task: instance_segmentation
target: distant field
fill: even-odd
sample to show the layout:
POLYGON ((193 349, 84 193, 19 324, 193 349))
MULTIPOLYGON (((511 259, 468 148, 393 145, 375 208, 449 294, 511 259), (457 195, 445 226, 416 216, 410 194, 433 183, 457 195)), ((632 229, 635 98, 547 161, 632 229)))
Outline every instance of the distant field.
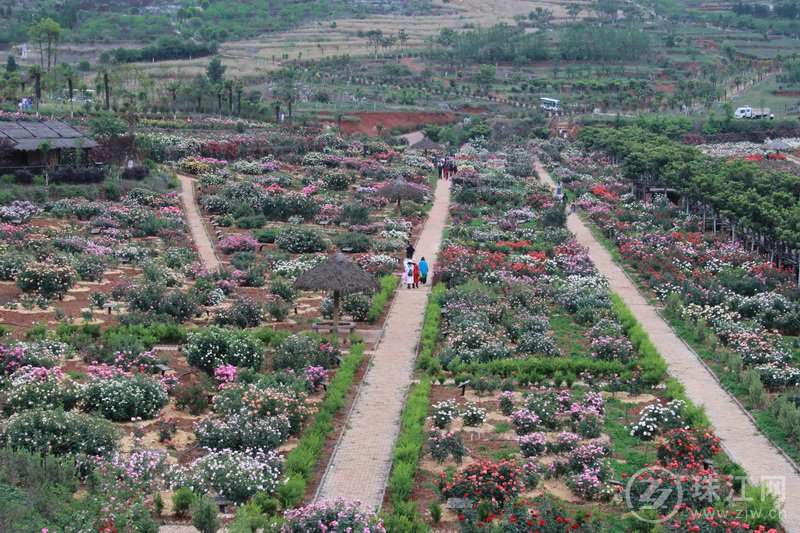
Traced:
MULTIPOLYGON (((552 9, 556 20, 566 20, 565 2, 546 0, 534 3, 528 0, 508 0, 493 2, 482 0, 455 0, 447 3, 437 0, 433 2, 445 12, 441 15, 412 17, 394 16, 378 16, 361 19, 341 19, 336 21, 334 28, 330 22, 316 22, 309 26, 286 32, 271 33, 259 39, 224 43, 220 54, 224 64, 238 76, 257 77, 281 66, 280 58, 287 53, 290 59, 315 59, 335 55, 363 55, 373 53, 365 39, 358 37, 357 32, 380 29, 385 33, 396 33, 403 28, 410 36, 405 48, 415 48, 423 46, 427 39, 440 33, 441 29, 448 27, 459 29, 478 25, 486 27, 503 22, 515 25, 514 15, 526 15, 537 7, 552 9)), ((177 73, 182 77, 193 75, 205 68, 208 59, 194 61, 179 61, 144 64, 143 68, 157 77, 163 78, 166 70, 171 75, 177 73)))

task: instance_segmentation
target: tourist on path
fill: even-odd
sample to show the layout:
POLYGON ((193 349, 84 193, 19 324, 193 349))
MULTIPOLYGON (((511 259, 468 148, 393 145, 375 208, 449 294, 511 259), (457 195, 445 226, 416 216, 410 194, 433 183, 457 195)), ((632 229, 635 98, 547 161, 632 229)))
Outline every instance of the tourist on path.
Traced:
POLYGON ((420 275, 420 271, 419 266, 417 263, 413 263, 413 285, 414 289, 419 287, 420 275))
POLYGON ((419 272, 419 281, 424 284, 426 284, 429 270, 428 264, 423 256, 418 264, 419 272))
POLYGON ((414 275, 416 266, 412 260, 407 259, 404 264, 405 283, 410 290, 414 284, 414 275))
POLYGON ((409 240, 406 249, 406 258, 408 259, 412 259, 415 251, 414 247, 410 241, 409 240))
POLYGON ((576 202, 573 200, 571 204, 571 213, 575 213, 576 211, 576 202))

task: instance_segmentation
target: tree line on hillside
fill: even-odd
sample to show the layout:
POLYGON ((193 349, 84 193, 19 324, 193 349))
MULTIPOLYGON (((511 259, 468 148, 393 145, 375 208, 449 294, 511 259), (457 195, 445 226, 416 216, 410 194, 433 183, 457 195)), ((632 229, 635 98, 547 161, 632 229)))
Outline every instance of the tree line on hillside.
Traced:
POLYGON ((505 61, 525 62, 554 59, 608 61, 624 61, 634 59, 645 59, 650 50, 650 37, 638 29, 609 26, 594 26, 582 23, 571 23, 562 28, 558 35, 556 53, 554 58, 550 41, 541 33, 526 33, 524 28, 501 23, 487 28, 474 28, 460 32, 446 27, 432 40, 430 54, 442 54, 457 61, 482 63, 505 61))
POLYGON ((159 61, 196 58, 210 56, 216 54, 220 46, 216 41, 206 42, 196 42, 189 40, 182 40, 177 37, 172 36, 160 39, 157 44, 137 49, 124 48, 120 47, 114 50, 114 59, 118 62, 123 63, 145 61, 159 61))
POLYGON ((626 127, 615 129, 591 127, 580 130, 580 140, 591 150, 599 150, 620 161, 624 175, 635 181, 653 184, 662 184, 675 189, 692 201, 707 205, 717 213, 754 232, 762 235, 773 243, 784 243, 791 249, 800 248, 800 176, 783 170, 762 170, 752 162, 709 157, 696 148, 673 141, 663 135, 655 134, 638 127, 626 127))
POLYGON ((401 2, 367 2, 360 0, 341 0, 334 2, 323 0, 189 0, 171 3, 133 3, 122 0, 110 0, 95 3, 78 0, 34 0, 24 4, 7 2, 0 7, 0 17, 12 23, 0 25, 0 44, 18 44, 24 41, 27 25, 41 19, 50 17, 65 29, 65 39, 74 42, 114 42, 122 36, 127 40, 150 43, 165 35, 178 34, 185 39, 212 41, 252 38, 267 32, 285 30, 301 26, 312 21, 359 17, 375 14, 410 16, 437 12, 432 0, 405 0, 401 2))

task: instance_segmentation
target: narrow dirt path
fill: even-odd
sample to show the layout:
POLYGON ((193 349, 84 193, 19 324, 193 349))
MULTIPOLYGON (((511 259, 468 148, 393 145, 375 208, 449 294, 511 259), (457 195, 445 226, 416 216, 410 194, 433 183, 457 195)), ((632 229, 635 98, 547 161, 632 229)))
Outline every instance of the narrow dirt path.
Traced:
MULTIPOLYGON (((616 292, 629 307, 669 366, 668 373, 684 385, 687 395, 697 404, 704 406, 710 420, 722 442, 723 447, 731 459, 743 467, 753 482, 764 482, 786 502, 783 524, 787 532, 800 533, 800 478, 792 465, 781 453, 759 430, 751 418, 719 383, 714 375, 701 361, 698 355, 685 344, 647 301, 624 271, 578 216, 570 215, 568 219, 568 227, 580 243, 586 247, 599 272, 608 279, 612 291, 616 292)), ((555 189, 556 185, 537 157, 535 167, 542 182, 555 189)))
MULTIPOLYGON (((426 306, 431 284, 410 290, 401 285, 386 319, 382 335, 379 340, 341 435, 317 491, 317 500, 344 498, 348 500, 360 500, 364 509, 378 510, 381 506, 392 463, 391 456, 400 425, 400 416, 410 385, 426 306)), ((433 206, 416 244, 415 260, 425 257, 429 265, 433 266, 439 250, 448 213, 451 181, 438 180, 433 206)))
POLYGON ((188 225, 200 259, 209 271, 217 271, 220 267, 220 263, 215 251, 215 249, 198 208, 195 197, 194 188, 194 179, 178 173, 178 177, 181 184, 181 191, 180 195, 182 199, 187 217, 188 225))

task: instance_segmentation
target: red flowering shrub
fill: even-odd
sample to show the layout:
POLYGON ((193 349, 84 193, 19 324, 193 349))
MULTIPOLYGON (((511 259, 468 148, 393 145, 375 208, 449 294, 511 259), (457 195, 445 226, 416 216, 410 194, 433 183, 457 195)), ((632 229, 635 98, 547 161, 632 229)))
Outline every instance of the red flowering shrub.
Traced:
POLYGON ((513 461, 503 460, 497 463, 486 461, 475 461, 454 475, 451 480, 443 472, 436 481, 437 488, 444 498, 456 497, 476 501, 488 501, 495 510, 502 507, 505 502, 515 499, 524 486, 521 476, 520 467, 513 461))
POLYGON ((503 533, 562 533, 574 531, 589 532, 599 532, 603 530, 601 517, 593 517, 591 513, 585 513, 581 516, 571 517, 571 513, 559 506, 553 498, 543 495, 536 498, 531 502, 516 502, 501 512, 489 514, 484 521, 479 521, 478 514, 474 508, 464 510, 458 517, 464 531, 503 531, 503 533))
POLYGON ((704 460, 710 459, 719 454, 721 450, 719 446, 720 440, 711 430, 703 426, 691 428, 681 428, 669 431, 665 436, 666 442, 657 446, 657 455, 660 464, 667 468, 686 468, 691 469, 696 468, 704 460))

